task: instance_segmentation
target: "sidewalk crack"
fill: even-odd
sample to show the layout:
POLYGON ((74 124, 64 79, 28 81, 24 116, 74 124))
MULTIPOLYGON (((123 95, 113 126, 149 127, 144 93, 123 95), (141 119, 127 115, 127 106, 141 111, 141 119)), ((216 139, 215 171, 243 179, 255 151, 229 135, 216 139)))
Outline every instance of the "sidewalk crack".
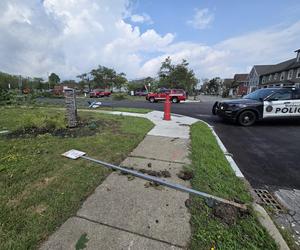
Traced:
POLYGON ((185 249, 185 246, 178 245, 164 240, 159 239, 149 236, 135 232, 122 228, 115 226, 114 226, 104 223, 91 219, 88 218, 83 216, 76 215, 75 217, 91 222, 96 224, 108 227, 121 231, 125 232, 139 236, 152 240, 167 244, 171 246, 174 246, 180 248, 185 249))

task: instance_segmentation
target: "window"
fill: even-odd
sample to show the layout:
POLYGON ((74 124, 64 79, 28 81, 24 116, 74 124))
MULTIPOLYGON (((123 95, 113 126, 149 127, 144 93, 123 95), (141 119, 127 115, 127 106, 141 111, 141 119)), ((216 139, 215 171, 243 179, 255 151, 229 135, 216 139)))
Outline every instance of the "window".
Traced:
POLYGON ((270 74, 269 77, 269 81, 272 81, 272 74, 270 74))
POLYGON ((300 78, 300 68, 297 69, 296 78, 300 78))
POLYGON ((280 76, 280 79, 281 81, 284 80, 285 76, 285 72, 282 72, 280 76))
POLYGON ((278 73, 275 73, 274 78, 274 80, 277 80, 278 78, 278 73))
POLYGON ((243 99, 247 99, 258 100, 263 99, 272 94, 275 91, 272 89, 266 87, 268 86, 264 86, 264 88, 257 90, 243 97, 243 99))
POLYGON ((288 100, 292 99, 292 91, 287 89, 285 90, 281 90, 277 92, 271 96, 270 100, 274 101, 283 100, 288 100))
POLYGON ((265 83, 266 79, 265 75, 264 77, 263 75, 262 82, 263 83, 265 83))
POLYGON ((289 70, 288 75, 288 80, 291 80, 293 77, 293 70, 289 70))

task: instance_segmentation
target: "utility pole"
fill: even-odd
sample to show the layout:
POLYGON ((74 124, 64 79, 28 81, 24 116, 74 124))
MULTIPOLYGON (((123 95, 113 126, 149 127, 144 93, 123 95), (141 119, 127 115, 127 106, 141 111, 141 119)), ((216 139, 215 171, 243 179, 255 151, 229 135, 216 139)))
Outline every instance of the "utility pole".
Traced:
POLYGON ((47 72, 48 80, 48 90, 50 90, 50 74, 51 73, 47 72))
POLYGON ((20 94, 22 94, 22 77, 23 76, 19 75, 19 80, 18 84, 19 86, 20 94))

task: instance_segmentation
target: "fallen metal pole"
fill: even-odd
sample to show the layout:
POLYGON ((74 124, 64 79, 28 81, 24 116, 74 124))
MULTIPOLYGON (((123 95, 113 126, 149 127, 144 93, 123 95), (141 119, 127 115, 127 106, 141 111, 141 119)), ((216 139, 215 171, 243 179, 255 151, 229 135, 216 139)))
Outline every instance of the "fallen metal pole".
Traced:
POLYGON ((122 172, 150 181, 152 181, 161 185, 165 186, 181 191, 197 195, 206 198, 212 199, 220 202, 223 203, 237 207, 241 209, 245 210, 248 208, 243 204, 241 204, 231 201, 215 196, 202 192, 177 184, 171 183, 159 178, 143 174, 143 173, 111 164, 106 162, 94 159, 87 156, 82 155, 77 158, 82 158, 102 165, 109 168, 121 171, 122 172))

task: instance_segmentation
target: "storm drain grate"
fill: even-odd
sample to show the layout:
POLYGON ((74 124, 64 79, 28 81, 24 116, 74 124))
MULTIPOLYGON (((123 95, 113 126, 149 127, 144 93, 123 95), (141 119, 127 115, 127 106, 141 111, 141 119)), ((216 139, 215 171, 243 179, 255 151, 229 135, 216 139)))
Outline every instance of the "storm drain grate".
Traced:
POLYGON ((277 212, 282 212, 284 211, 283 208, 278 202, 270 193, 268 190, 262 189, 254 189, 255 192, 259 198, 260 198, 264 205, 265 205, 273 209, 277 212))

